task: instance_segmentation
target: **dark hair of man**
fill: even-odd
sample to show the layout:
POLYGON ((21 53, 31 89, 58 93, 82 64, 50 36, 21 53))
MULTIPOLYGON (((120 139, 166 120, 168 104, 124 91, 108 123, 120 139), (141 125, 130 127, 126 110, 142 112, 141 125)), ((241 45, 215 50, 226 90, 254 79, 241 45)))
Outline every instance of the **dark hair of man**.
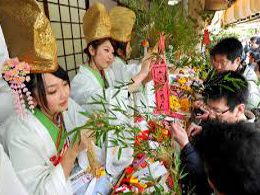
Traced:
POLYGON ((251 42, 256 41, 260 38, 258 36, 254 36, 250 38, 250 40, 251 42))
MULTIPOLYGON (((31 79, 29 83, 26 83, 26 85, 29 91, 32 92, 32 96, 38 100, 41 104, 46 112, 48 112, 49 108, 48 109, 47 104, 46 93, 44 85, 43 74, 39 73, 35 74, 30 74, 31 79), (38 94, 35 94, 36 93, 38 94)), ((50 74, 52 74, 56 77, 68 82, 69 86, 70 84, 70 83, 68 75, 66 71, 62 69, 59 65, 57 71, 54 72, 50 74)))
POLYGON ((255 130, 258 128, 256 123, 222 123, 215 121, 210 121, 204 124, 202 133, 198 137, 195 147, 196 147, 203 160, 206 172, 210 181, 219 192, 228 195, 260 195, 260 178, 259 180, 260 172, 260 131, 255 130))
POLYGON ((100 38, 102 39, 95 40, 89 43, 85 49, 84 48, 84 53, 86 54, 88 58, 88 62, 92 61, 91 60, 91 56, 92 57, 89 51, 90 44, 96 51, 97 48, 106 41, 109 40, 111 42, 112 46, 114 45, 113 40, 110 38, 100 38))
POLYGON ((256 44, 259 45, 260 45, 260 37, 258 37, 256 41, 256 44))
POLYGON ((240 104, 245 104, 247 100, 248 96, 248 83, 245 78, 241 75, 241 73, 234 71, 224 71, 226 72, 215 73, 215 75, 211 76, 213 78, 208 79, 206 83, 204 83, 205 88, 204 86, 203 95, 206 101, 207 100, 219 100, 223 98, 226 98, 227 102, 227 106, 229 107, 230 111, 233 111, 236 106, 240 104))
POLYGON ((210 56, 214 57, 218 54, 220 55, 224 55, 226 56, 228 60, 232 61, 232 64, 238 56, 239 57, 241 58, 243 53, 243 48, 242 44, 237 38, 233 37, 228 37, 230 38, 225 38, 221 40, 214 46, 210 52, 210 56))
POLYGON ((258 61, 257 62, 258 69, 260 72, 260 60, 258 61))

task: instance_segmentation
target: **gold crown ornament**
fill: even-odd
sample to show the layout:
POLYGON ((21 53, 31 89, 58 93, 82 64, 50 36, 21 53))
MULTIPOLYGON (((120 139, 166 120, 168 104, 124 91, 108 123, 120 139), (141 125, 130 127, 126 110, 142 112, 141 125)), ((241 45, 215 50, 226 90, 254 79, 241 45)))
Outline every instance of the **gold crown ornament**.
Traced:
POLYGON ((106 38, 110 38, 111 36, 111 23, 108 14, 104 5, 100 3, 96 3, 92 5, 86 12, 83 19, 83 29, 85 38, 87 45, 92 42, 99 39, 106 38))
POLYGON ((131 36, 133 28, 135 23, 136 17, 135 12, 127 8, 119 6, 116 6, 110 10, 109 15, 112 26, 111 35, 114 40, 121 42, 128 42, 131 40, 131 36))
POLYGON ((23 61, 29 64, 31 73, 37 73, 52 72, 56 71, 58 67, 57 60, 57 46, 55 37, 51 29, 50 23, 43 11, 35 0, 0 0, 0 21, 10 56, 11 58, 17 57, 19 61, 23 61))

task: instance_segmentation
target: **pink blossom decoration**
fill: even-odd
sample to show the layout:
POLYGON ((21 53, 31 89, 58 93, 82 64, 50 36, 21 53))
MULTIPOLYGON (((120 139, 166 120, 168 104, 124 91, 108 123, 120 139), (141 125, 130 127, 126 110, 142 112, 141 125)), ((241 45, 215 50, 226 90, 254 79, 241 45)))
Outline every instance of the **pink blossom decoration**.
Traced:
POLYGON ((20 62, 17 57, 12 59, 9 59, 4 62, 2 70, 3 74, 3 78, 9 83, 10 87, 12 90, 12 96, 14 100, 15 106, 19 115, 21 116, 25 116, 26 115, 25 108, 25 104, 24 97, 25 95, 30 109, 33 111, 34 107, 34 102, 33 104, 31 93, 27 88, 24 82, 29 82, 30 80, 30 75, 29 77, 30 69, 30 65, 25 62, 20 62))

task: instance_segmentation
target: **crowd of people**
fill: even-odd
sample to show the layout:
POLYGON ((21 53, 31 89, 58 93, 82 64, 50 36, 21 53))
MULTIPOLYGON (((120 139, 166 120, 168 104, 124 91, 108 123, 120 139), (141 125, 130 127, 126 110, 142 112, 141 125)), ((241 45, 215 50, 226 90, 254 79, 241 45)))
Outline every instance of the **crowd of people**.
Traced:
MULTIPOLYGON (((55 38, 48 20, 35 0, 1 0, 0 5, 0 22, 2 30, 0 34, 0 62, 3 67, 1 80, 0 125, 0 194, 43 195, 66 194, 70 195, 75 194, 110 194, 114 186, 122 173, 133 161, 133 149, 129 147, 122 148, 111 147, 107 141, 99 148, 95 143, 95 137, 90 137, 91 131, 82 131, 81 140, 72 146, 72 137, 63 136, 75 128, 84 125, 89 118, 79 113, 86 111, 91 114, 104 107, 121 102, 128 106, 137 108, 150 97, 139 89, 146 87, 151 80, 152 62, 153 58, 148 54, 137 64, 126 64, 131 52, 130 40, 136 17, 134 12, 126 8, 117 6, 108 12, 103 4, 95 3, 87 10, 83 19, 83 29, 87 46, 84 50, 88 60, 86 64, 80 65, 78 74, 70 82, 67 72, 57 64, 57 47, 55 38), (24 78, 22 82, 15 80, 24 69, 30 69, 30 79, 24 78), (97 104, 91 104, 92 100, 100 101, 106 99, 107 105, 97 104), (119 90, 118 83, 128 83, 119 90), (12 95, 16 100, 16 104, 12 105, 12 95), (18 59, 4 61, 9 57, 18 59), (97 177, 97 171, 104 172, 97 177), (31 14, 24 14, 25 9, 31 14), (121 158, 116 158, 120 152, 121 158), (116 93, 118 98, 113 98, 116 93), (78 178, 83 178, 81 183, 78 178)), ((257 113, 260 101, 260 93, 258 85, 260 58, 259 52, 260 38, 252 37, 250 46, 244 46, 237 38, 229 37, 221 40, 210 50, 210 56, 212 68, 204 82, 203 91, 194 102, 194 110, 201 111, 192 113, 196 119, 185 130, 176 122, 165 124, 181 148, 181 160, 183 171, 188 174, 180 181, 184 194, 193 189, 193 194, 202 195, 209 195, 213 193, 220 195, 260 195, 259 169, 260 163, 260 136, 257 113)), ((110 122, 114 124, 134 123, 133 119, 115 111, 116 120, 110 122)), ((106 139, 113 139, 114 135, 110 131, 106 139)), ((112 113, 106 112, 108 116, 112 113)))
POLYGON ((250 42, 249 40, 248 42, 243 44, 244 50, 244 64, 248 64, 250 68, 254 70, 256 74, 258 79, 260 78, 259 70, 260 62, 260 37, 258 36, 254 36, 250 38, 250 42))

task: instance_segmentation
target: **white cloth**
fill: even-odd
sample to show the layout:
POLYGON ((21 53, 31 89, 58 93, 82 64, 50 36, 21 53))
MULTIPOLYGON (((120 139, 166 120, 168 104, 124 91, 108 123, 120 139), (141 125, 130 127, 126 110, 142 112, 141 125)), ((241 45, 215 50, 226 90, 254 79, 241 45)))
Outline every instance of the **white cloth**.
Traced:
MULTIPOLYGON (((114 89, 116 79, 113 73, 110 69, 105 70, 105 73, 107 81, 109 85, 109 87, 108 88, 104 90, 102 86, 98 80, 95 76, 90 68, 87 68, 87 65, 81 65, 77 74, 73 79, 71 83, 71 98, 74 100, 87 111, 90 112, 98 109, 102 109, 104 108, 100 105, 90 105, 94 100, 92 99, 101 100, 103 96, 109 104, 110 103, 115 102, 116 98, 113 98, 113 95, 119 90, 115 88, 114 89), (104 93, 105 91, 105 95, 104 97, 104 93)), ((116 95, 117 99, 124 101, 126 101, 126 105, 127 105, 128 99, 128 90, 124 89, 126 90, 120 90, 120 92, 116 95)))
MULTIPOLYGON (((133 77, 139 73, 141 69, 141 65, 137 62, 132 62, 128 64, 126 64, 123 60, 118 57, 116 57, 114 61, 110 67, 108 69, 112 70, 115 76, 116 80, 126 83, 129 83, 133 77)), ((155 101, 154 86, 153 81, 149 81, 151 82, 146 83, 146 86, 141 88, 139 92, 135 93, 134 92, 133 98, 135 106, 136 109, 142 112, 149 111, 154 111, 153 107, 155 107, 155 101), (143 108, 145 104, 146 108, 143 108)))
POLYGON ((1 27, 0 25, 0 73, 1 71, 0 77, 2 77, 2 65, 5 60, 9 58, 9 56, 7 48, 4 37, 1 27))
POLYGON ((5 60, 9 58, 9 57, 6 44, 5 41, 2 31, 1 26, 0 27, 0 101, 0 111, 1 109, 0 116, 0 125, 15 111, 13 106, 12 101, 11 89, 2 77, 2 65, 5 60))
POLYGON ((248 65, 243 73, 244 78, 245 77, 248 82, 248 86, 249 94, 248 99, 246 105, 247 109, 250 109, 257 108, 260 102, 260 93, 259 89, 257 85, 258 79, 254 71, 253 71, 248 65))
POLYGON ((141 68, 141 65, 137 63, 133 63, 127 64, 121 59, 118 57, 117 56, 111 66, 108 67, 108 69, 112 70, 115 76, 116 81, 125 82, 130 82, 133 77, 140 72, 141 68))
MULTIPOLYGON (((36 195, 54 195, 58 194, 67 195, 72 195, 72 193, 69 181, 66 181, 64 173, 61 164, 59 164, 55 167, 49 159, 55 154, 57 156, 57 151, 54 143, 48 131, 40 121, 32 114, 28 111, 28 117, 23 119, 15 115, 11 116, 5 123, 3 127, 4 129, 0 133, 0 137, 4 144, 4 148, 9 156, 17 175, 26 188, 29 194, 36 195)), ((87 118, 77 112, 82 111, 82 110, 73 100, 69 99, 69 104, 68 111, 64 112, 63 114, 65 126, 67 131, 70 131, 74 128, 82 125, 86 122, 87 118)))
POLYGON ((249 65, 247 65, 243 73, 243 75, 247 80, 254 81, 256 84, 258 82, 258 78, 254 70, 252 68, 251 69, 249 65))
MULTIPOLYGON (((125 83, 130 83, 132 78, 139 73, 141 69, 141 65, 139 63, 135 63, 133 62, 129 64, 126 64, 123 60, 118 57, 117 56, 112 64, 108 69, 111 69, 113 73, 116 80, 125 83)), ((150 87, 151 85, 147 83, 148 84, 144 87, 142 86, 139 90, 139 91, 132 94, 133 102, 135 109, 139 110, 141 112, 145 112, 150 110, 149 108, 151 100, 154 97, 149 95, 151 95, 150 87)))
MULTIPOLYGON (((104 96, 109 105, 105 105, 106 109, 112 110, 113 106, 111 105, 116 105, 122 108, 127 110, 124 105, 133 105, 133 100, 128 97, 128 92, 127 88, 120 89, 114 88, 117 86, 116 81, 117 80, 112 70, 110 69, 105 70, 106 78, 109 85, 108 89, 104 89, 101 84, 93 73, 91 69, 86 67, 88 65, 81 65, 79 71, 72 81, 71 84, 71 97, 87 111, 90 112, 101 109, 102 111, 104 109, 102 105, 89 105, 88 103, 93 102, 93 98, 97 100, 97 101, 101 101, 104 96), (119 93, 114 97, 113 97, 118 91, 119 93), (103 95, 105 91, 105 96, 103 95)), ((121 154, 122 158, 118 159, 117 156, 118 156, 119 148, 106 147, 106 171, 111 175, 116 178, 125 168, 131 164, 133 159, 132 156, 133 152, 132 148, 124 148, 121 154)), ((133 121, 120 112, 116 111, 112 111, 116 116, 113 115, 109 112, 105 113, 109 116, 118 118, 115 120, 111 120, 110 123, 113 124, 125 124, 130 123, 133 121)), ((116 137, 111 130, 108 134, 108 140, 116 137)), ((126 138, 129 134, 125 134, 126 138)))
POLYGON ((5 153, 3 149, 2 145, 0 145, 0 187, 0 195, 28 195, 28 194, 25 189, 16 175, 8 157, 5 153))
POLYGON ((1 109, 0 116, 0 127, 4 121, 12 114, 15 114, 15 109, 12 101, 12 97, 11 90, 7 83, 1 77, 0 80, 0 111, 1 109))

